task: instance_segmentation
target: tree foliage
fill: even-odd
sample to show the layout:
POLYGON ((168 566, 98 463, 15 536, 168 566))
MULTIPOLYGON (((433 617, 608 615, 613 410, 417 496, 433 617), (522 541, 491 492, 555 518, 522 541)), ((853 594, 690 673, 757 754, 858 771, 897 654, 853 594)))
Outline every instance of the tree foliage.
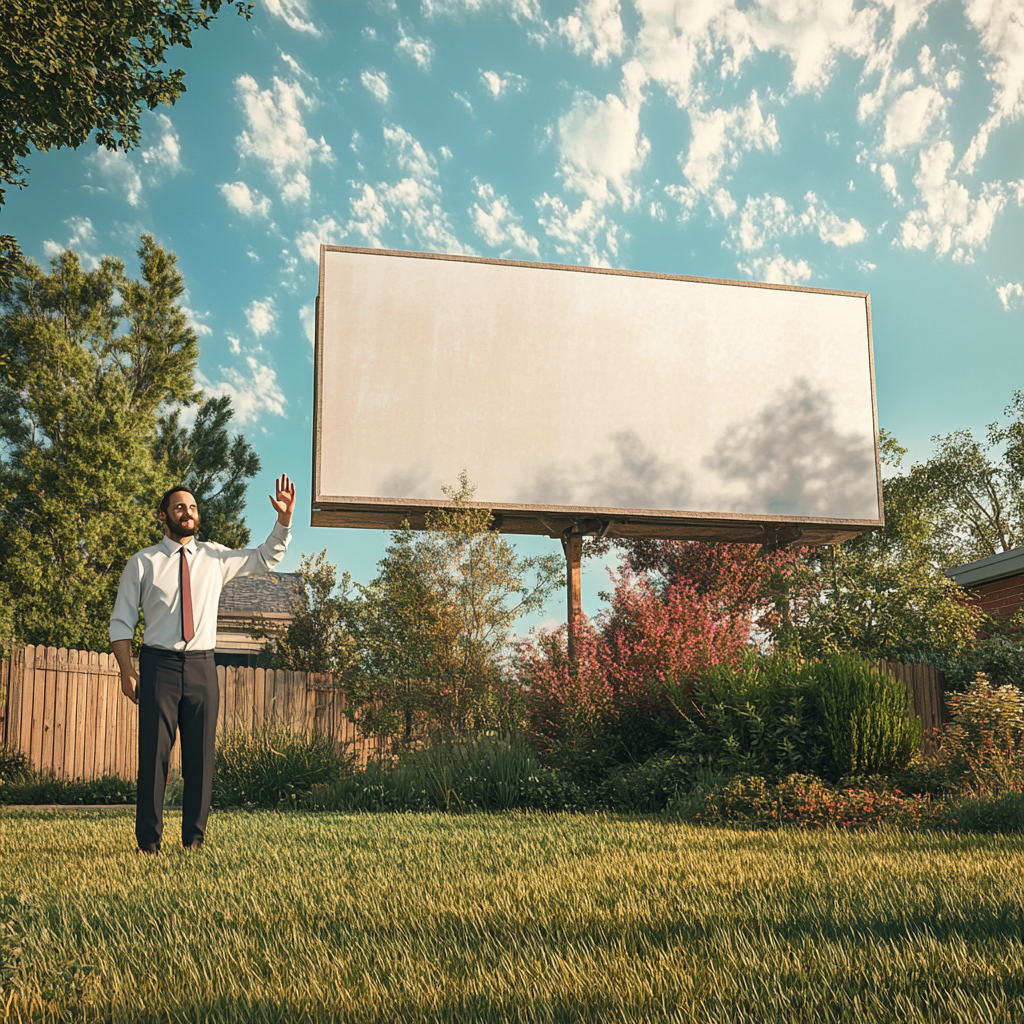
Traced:
POLYGON ((261 468, 259 456, 242 435, 231 435, 229 428, 232 412, 230 395, 208 398, 200 407, 190 428, 180 426, 181 410, 176 408, 160 418, 155 454, 165 465, 170 478, 189 487, 195 496, 201 512, 198 540, 215 540, 232 548, 244 548, 249 544, 250 532, 242 517, 248 482, 261 468))
MULTIPOLYGON (((22 641, 105 650, 109 617, 121 571, 131 554, 162 536, 155 514, 159 495, 176 480, 157 434, 161 412, 202 399, 193 379, 199 344, 178 302, 185 286, 173 255, 144 235, 139 250, 141 278, 129 278, 121 261, 108 257, 94 271, 84 271, 77 256, 70 250, 52 260, 50 273, 24 261, 0 298, 0 584, 13 610, 13 628, 22 641)), ((238 521, 238 505, 227 508, 229 522, 238 521)), ((230 475, 231 466, 211 474, 211 480, 230 475)))
MULTIPOLYGON (((940 652, 955 658, 974 642, 982 618, 980 610, 969 601, 965 592, 942 572, 948 542, 943 532, 943 505, 937 501, 929 472, 913 471, 908 474, 890 476, 882 482, 886 527, 839 544, 814 550, 809 556, 811 598, 804 603, 797 631, 800 653, 815 657, 853 651, 868 656, 900 660, 913 651, 940 652)), ((892 436, 882 433, 883 461, 898 469, 905 451, 892 436)))
POLYGON ((303 561, 308 606, 276 647, 283 667, 329 667, 346 688, 349 706, 360 712, 362 726, 367 732, 408 743, 423 723, 457 735, 479 728, 517 725, 517 695, 504 669, 512 627, 519 617, 542 607, 548 596, 565 582, 559 556, 522 557, 492 527, 491 511, 471 506, 472 488, 463 472, 458 488, 443 489, 451 504, 428 513, 425 531, 413 531, 407 525, 393 533, 375 579, 367 585, 352 585, 346 575, 337 589, 336 571, 323 558, 303 561))
MULTIPOLYGON (((185 90, 183 70, 166 68, 167 50, 176 46, 190 48, 193 30, 208 28, 224 0, 171 0, 119 0, 115 3, 89 0, 4 0, 0 22, 0 183, 24 187, 24 159, 33 148, 42 152, 61 147, 78 148, 95 131, 95 142, 108 149, 128 150, 140 142, 139 110, 174 103, 185 90)), ((250 17, 252 5, 241 0, 230 3, 242 17, 250 17)), ((0 206, 5 192, 0 186, 0 206)))
POLYGON ((1004 414, 1011 419, 1007 425, 995 421, 987 426, 984 441, 977 439, 970 430, 964 429, 933 438, 935 452, 925 464, 914 466, 911 475, 930 498, 935 508, 937 535, 941 542, 938 558, 945 568, 1013 549, 1024 544, 1024 392, 1016 391, 1004 414))
POLYGON ((328 561, 326 550, 314 555, 302 555, 299 571, 301 583, 301 606, 283 634, 275 634, 269 625, 259 618, 253 621, 250 631, 254 637, 268 639, 259 661, 264 668, 279 668, 316 673, 331 673, 340 679, 346 678, 354 658, 354 641, 346 626, 345 610, 350 599, 351 581, 347 572, 339 582, 336 566, 328 561))

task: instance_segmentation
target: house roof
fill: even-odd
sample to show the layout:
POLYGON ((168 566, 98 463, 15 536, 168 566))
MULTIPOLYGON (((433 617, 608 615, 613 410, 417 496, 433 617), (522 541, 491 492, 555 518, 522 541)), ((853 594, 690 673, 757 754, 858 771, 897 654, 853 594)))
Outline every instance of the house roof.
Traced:
POLYGON ((1022 547, 964 564, 945 571, 948 576, 961 586, 969 588, 1006 578, 1024 574, 1024 547, 1022 547))
POLYGON ((273 573, 234 578, 224 586, 221 594, 219 614, 233 616, 293 616, 302 604, 302 594, 301 579, 298 573, 273 573))

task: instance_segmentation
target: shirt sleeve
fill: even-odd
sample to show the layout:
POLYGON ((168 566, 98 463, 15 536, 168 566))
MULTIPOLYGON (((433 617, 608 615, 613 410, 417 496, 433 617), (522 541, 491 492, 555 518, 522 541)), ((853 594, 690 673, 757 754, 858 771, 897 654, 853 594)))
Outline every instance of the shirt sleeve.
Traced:
POLYGON ((256 548, 237 550, 223 549, 216 554, 221 563, 223 578, 225 583, 237 576, 242 576, 268 573, 282 561, 290 541, 290 529, 276 521, 273 529, 265 542, 256 548))
POLYGON ((112 642, 122 640, 131 640, 138 622, 141 599, 141 587, 143 571, 142 562, 138 555, 133 555, 122 573, 109 627, 109 637, 112 642))

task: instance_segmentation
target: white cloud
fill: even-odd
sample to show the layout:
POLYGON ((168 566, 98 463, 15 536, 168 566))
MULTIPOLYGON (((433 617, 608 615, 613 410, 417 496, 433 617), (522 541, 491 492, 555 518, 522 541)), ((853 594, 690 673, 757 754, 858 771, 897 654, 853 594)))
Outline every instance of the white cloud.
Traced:
MULTIPOLYGON (((120 150, 97 149, 86 158, 106 181, 110 190, 122 196, 132 207, 141 204, 144 183, 148 186, 158 185, 165 177, 172 177, 182 170, 179 138, 169 117, 158 113, 154 117, 156 134, 155 141, 138 154, 141 160, 120 150)), ((148 130, 143 137, 150 138, 148 130)))
MULTIPOLYGON (((861 6, 850 0, 761 0, 748 11, 748 29, 751 42, 760 52, 779 51, 786 53, 792 62, 791 84, 794 92, 821 91, 828 82, 839 55, 867 56, 872 50, 879 9, 873 4, 861 6)), ((741 25, 734 23, 729 27, 735 53, 743 52, 744 34, 741 25)))
POLYGON ((749 252, 762 248, 770 238, 795 234, 799 229, 799 221, 784 198, 767 194, 759 198, 748 197, 742 211, 738 227, 733 229, 732 237, 742 251, 749 252))
POLYGON ((256 189, 250 189, 246 183, 240 181, 232 183, 224 183, 218 186, 219 190, 232 208, 247 217, 268 217, 270 212, 271 204, 270 198, 261 194, 256 189))
POLYGON ((344 231, 360 236, 370 246, 383 246, 381 235, 389 227, 398 229, 408 244, 439 252, 472 253, 472 249, 458 240, 447 212, 443 209, 437 162, 408 131, 396 125, 385 125, 383 131, 385 143, 391 160, 403 176, 395 182, 353 183, 360 193, 350 201, 351 217, 344 231))
POLYGON ((575 211, 568 207, 561 197, 551 197, 546 193, 535 202, 540 212, 539 221, 554 242, 557 253, 579 262, 594 266, 612 266, 611 261, 617 257, 619 248, 618 227, 607 215, 601 212, 599 205, 589 198, 584 199, 575 211))
POLYGON ((697 190, 691 186, 673 185, 665 186, 664 190, 667 195, 678 203, 680 207, 680 220, 685 221, 693 214, 701 197, 697 190))
POLYGON ((500 74, 497 72, 480 70, 480 80, 490 92, 494 98, 499 98, 507 92, 521 92, 525 87, 525 79, 520 75, 513 73, 500 74))
POLYGON ((842 248, 865 241, 867 233, 862 224, 855 218, 845 221, 827 208, 813 192, 808 192, 805 197, 807 208, 801 216, 801 222, 806 228, 816 231, 821 241, 842 248))
POLYGON ((434 52, 433 45, 429 39, 419 39, 407 34, 403 27, 399 25, 399 40, 396 46, 396 51, 408 57, 423 70, 429 70, 434 52))
POLYGON ((333 217, 328 216, 318 221, 314 220, 309 228, 299 233, 295 240, 295 244, 299 254, 319 266, 320 244, 338 244, 344 235, 344 228, 335 221, 333 217))
POLYGON ((937 120, 944 120, 946 100, 936 88, 922 85, 902 93, 890 107, 885 120, 884 135, 881 148, 885 153, 903 153, 910 147, 918 145, 924 141, 933 123, 937 120))
POLYGON ((249 327, 253 334, 258 338, 275 330, 277 315, 273 298, 269 297, 264 300, 254 300, 245 311, 249 327))
POLYGON ((972 24, 981 34, 981 41, 992 60, 987 76, 994 85, 990 116, 979 128, 960 164, 961 170, 973 174, 977 161, 986 151, 990 134, 1004 122, 1018 118, 1024 113, 1024 11, 1019 0, 966 0, 966 13, 972 24))
POLYGON ((541 14, 538 0, 420 0, 424 14, 429 17, 467 13, 480 13, 487 9, 498 9, 503 10, 515 19, 536 20, 540 18, 541 14))
POLYGON ((270 14, 283 20, 291 28, 297 31, 304 32, 318 37, 322 33, 311 19, 309 9, 308 0, 263 0, 263 5, 270 14))
POLYGON ((857 260, 856 265, 859 270, 864 273, 868 273, 877 269, 877 264, 866 260, 857 260))
POLYGON ((996 288, 996 291, 1004 309, 1008 312, 1020 305, 1024 305, 1024 286, 1020 283, 1007 283, 996 288))
POLYGON ((180 305, 179 307, 185 315, 189 326, 198 336, 205 336, 213 334, 213 329, 208 325, 201 321, 211 315, 209 311, 201 313, 184 305, 180 305))
POLYGON ((456 91, 452 92, 453 97, 463 105, 471 115, 473 112, 473 107, 471 102, 468 97, 463 94, 456 91))
POLYGON ((390 96, 390 89, 385 71, 365 70, 361 74, 361 81, 364 87, 381 103, 387 103, 390 96))
POLYGON ((711 77, 739 76, 744 64, 760 52, 785 53, 791 64, 790 89, 797 93, 822 90, 829 80, 840 55, 868 56, 872 51, 880 3, 869 3, 859 10, 852 0, 755 0, 741 9, 733 0, 635 0, 641 23, 635 51, 652 78, 662 84, 681 106, 700 105, 711 77))
POLYGON ((75 251, 79 256, 83 266, 88 270, 95 270, 101 262, 98 258, 87 251, 85 247, 94 245, 96 241, 95 230, 89 217, 72 216, 64 221, 65 226, 69 228, 71 234, 66 243, 62 244, 52 239, 46 239, 43 243, 43 249, 46 256, 50 258, 59 256, 66 250, 75 251))
POLYGON ((507 197, 497 195, 491 185, 476 181, 475 188, 478 201, 468 210, 475 230, 491 247, 506 250, 502 255, 508 255, 514 248, 534 256, 539 256, 539 242, 522 228, 520 218, 516 216, 507 197))
POLYGON ((240 425, 256 422, 264 411, 279 416, 285 416, 286 399, 276 379, 276 372, 250 355, 245 358, 248 373, 235 367, 220 367, 225 379, 214 384, 197 374, 204 392, 209 396, 217 397, 227 395, 231 396, 235 421, 240 425))
MULTIPOLYGON (((666 89, 680 106, 688 106, 696 96, 699 100, 700 81, 703 76, 703 65, 719 55, 718 50, 731 48, 727 28, 731 23, 736 27, 746 21, 745 15, 735 11, 733 0, 705 0, 701 2, 688 2, 673 0, 635 0, 635 5, 642 21, 636 44, 636 53, 649 75, 666 89)), ((723 73, 737 66, 750 51, 749 41, 742 46, 743 56, 721 55, 723 73)))
POLYGON ((894 167, 889 163, 883 163, 879 168, 879 172, 884 186, 897 202, 901 202, 901 198, 898 192, 898 186, 897 175, 894 167))
POLYGON ((904 248, 925 250, 933 247, 938 254, 951 253, 954 260, 969 260, 973 258, 973 250, 985 245, 992 230, 997 216, 1007 200, 1006 188, 998 182, 983 185, 978 198, 972 198, 966 188, 950 176, 954 155, 953 146, 947 139, 920 153, 919 170, 913 180, 924 206, 911 211, 901 226, 899 241, 904 248))
POLYGON ((854 218, 844 221, 824 204, 814 192, 808 192, 804 197, 806 206, 802 213, 797 214, 783 197, 768 195, 758 198, 748 197, 741 213, 739 224, 730 232, 733 241, 742 252, 754 252, 764 247, 770 239, 782 237, 791 237, 810 231, 816 232, 823 243, 844 247, 862 242, 868 235, 862 224, 854 218))
POLYGON ((179 138, 169 117, 163 114, 156 114, 155 118, 158 126, 158 136, 154 144, 142 150, 142 160, 148 171, 147 178, 150 184, 154 184, 164 176, 174 176, 182 170, 179 138))
POLYGON ((558 123, 561 170, 568 187, 580 192, 600 206, 611 202, 616 193, 624 208, 631 206, 639 197, 630 184, 631 177, 644 163, 650 150, 650 142, 640 133, 639 116, 643 98, 641 90, 646 78, 643 68, 636 62, 629 62, 623 67, 622 98, 611 93, 602 101, 587 93, 578 93, 569 112, 558 123))
POLYGON ((715 193, 711 201, 712 210, 727 219, 737 210, 737 205, 730 192, 724 188, 719 188, 715 193))
MULTIPOLYGON (((352 216, 345 230, 355 233, 361 237, 367 245, 374 247, 382 247, 381 234, 389 222, 387 211, 381 198, 373 187, 364 183, 361 187, 361 195, 351 200, 350 207, 352 216)), ((381 187, 386 193, 387 185, 381 187)))
POLYGON ((315 304, 311 302, 299 308, 299 317, 305 336, 311 345, 315 345, 315 304))
POLYGON ((701 192, 709 191, 715 184, 724 169, 738 164, 742 151, 754 149, 775 149, 780 141, 774 115, 763 117, 755 90, 745 107, 737 107, 730 109, 715 109, 705 112, 691 109, 691 142, 684 162, 680 154, 683 171, 693 187, 701 192))
POLYGON ((585 0, 571 15, 558 21, 558 32, 568 40, 576 55, 589 54, 595 64, 606 65, 612 57, 618 56, 623 52, 624 34, 619 0, 585 0))
POLYGON ((314 160, 330 164, 334 159, 330 147, 323 138, 318 142, 310 137, 303 122, 302 109, 311 109, 316 102, 305 93, 300 85, 273 78, 271 88, 263 91, 250 75, 242 75, 236 81, 236 89, 245 117, 247 127, 237 138, 240 154, 261 160, 281 189, 282 198, 287 202, 310 201, 310 183, 306 173, 314 160))
POLYGON ((754 279, 775 284, 800 284, 810 279, 812 272, 808 263, 804 260, 791 261, 778 253, 773 256, 754 259, 748 264, 740 264, 739 269, 754 279))
POLYGON ((228 333, 227 338, 230 350, 234 354, 240 354, 241 348, 241 343, 239 338, 235 334, 228 333))
POLYGON ((104 148, 99 148, 86 157, 87 161, 95 166, 100 174, 106 181, 111 191, 121 195, 130 206, 138 206, 142 198, 142 179, 130 156, 120 150, 108 150, 104 148))

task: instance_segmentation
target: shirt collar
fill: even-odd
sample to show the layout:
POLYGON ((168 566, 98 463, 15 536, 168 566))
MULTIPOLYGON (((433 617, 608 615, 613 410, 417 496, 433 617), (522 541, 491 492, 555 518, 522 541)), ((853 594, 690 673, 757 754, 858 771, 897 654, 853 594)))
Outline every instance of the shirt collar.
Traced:
MULTIPOLYGON (((179 542, 170 537, 165 535, 160 546, 170 555, 177 556, 182 546, 179 542)), ((190 557, 197 550, 195 539, 193 536, 190 543, 184 546, 190 557)))

